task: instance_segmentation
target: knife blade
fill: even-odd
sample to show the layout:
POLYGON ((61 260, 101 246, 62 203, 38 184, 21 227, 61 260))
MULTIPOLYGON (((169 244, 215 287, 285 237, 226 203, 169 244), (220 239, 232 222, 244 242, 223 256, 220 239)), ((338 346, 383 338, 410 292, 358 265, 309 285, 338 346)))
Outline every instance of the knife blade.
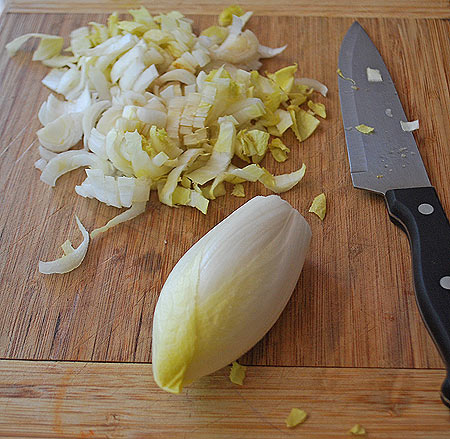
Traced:
POLYGON ((359 22, 354 22, 345 36, 340 49, 338 86, 351 175, 354 187, 375 192, 384 196, 390 218, 407 233, 411 246, 416 301, 423 320, 446 366, 447 374, 441 388, 441 399, 450 409, 450 224, 436 192, 429 179, 413 134, 403 130, 401 123, 408 121, 389 72, 379 52, 359 22), (355 128, 361 124, 374 128, 371 134, 363 134, 355 128), (369 80, 369 69, 378 70, 382 80, 369 80))

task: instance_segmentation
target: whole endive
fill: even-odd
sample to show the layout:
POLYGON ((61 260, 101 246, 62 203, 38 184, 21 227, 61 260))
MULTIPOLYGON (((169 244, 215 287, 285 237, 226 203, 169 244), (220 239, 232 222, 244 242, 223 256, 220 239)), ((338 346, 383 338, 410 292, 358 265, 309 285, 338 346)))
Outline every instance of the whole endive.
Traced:
POLYGON ((184 386, 227 365, 242 355, 260 340, 276 321, 290 298, 301 272, 311 237, 311 230, 305 219, 290 204, 274 195, 266 197, 258 196, 247 202, 215 227, 186 252, 173 269, 163 287, 154 313, 152 355, 154 379, 161 388, 172 393, 179 393, 184 386))

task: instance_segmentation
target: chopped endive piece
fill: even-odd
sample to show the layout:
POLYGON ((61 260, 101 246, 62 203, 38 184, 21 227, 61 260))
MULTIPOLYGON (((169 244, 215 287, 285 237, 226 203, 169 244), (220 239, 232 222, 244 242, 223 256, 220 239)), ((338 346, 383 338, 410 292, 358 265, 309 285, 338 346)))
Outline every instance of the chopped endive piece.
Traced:
POLYGON ((130 160, 122 154, 121 147, 124 140, 124 132, 113 128, 108 133, 105 140, 106 142, 106 153, 109 160, 111 161, 115 168, 121 171, 122 175, 132 176, 134 171, 130 160))
POLYGON ((132 16, 135 22, 143 24, 147 26, 148 27, 154 27, 156 28, 157 26, 153 18, 149 12, 145 7, 142 6, 138 9, 131 9, 128 11, 132 16))
POLYGON ((214 25, 206 29, 201 32, 201 35, 206 36, 211 39, 217 44, 221 44, 226 38, 228 35, 228 29, 224 27, 214 25))
POLYGON ((356 86, 356 82, 351 78, 349 77, 345 77, 340 68, 338 68, 337 71, 338 77, 339 75, 342 79, 352 82, 353 85, 356 86))
POLYGON ((150 130, 149 137, 150 143, 157 152, 164 152, 172 159, 179 157, 183 150, 175 145, 177 144, 172 142, 164 128, 160 129, 153 125, 150 130))
POLYGON ((272 155, 277 162, 283 162, 287 160, 287 155, 290 151, 290 150, 280 139, 276 138, 274 139, 273 139, 269 145, 269 149, 270 149, 272 155))
POLYGON ((62 249, 64 253, 64 255, 68 255, 74 252, 75 250, 72 245, 70 240, 66 240, 61 246, 62 249))
POLYGON ((70 34, 70 47, 69 49, 74 55, 79 56, 82 51, 89 49, 93 46, 93 43, 88 27, 83 26, 83 27, 73 30, 70 34))
POLYGON ((312 115, 303 109, 299 108, 299 109, 289 109, 293 123, 291 128, 294 132, 298 140, 301 142, 307 139, 316 129, 321 122, 312 115))
POLYGON ((89 243, 89 234, 86 230, 77 216, 75 218, 79 229, 83 237, 83 241, 77 248, 72 251, 67 251, 68 247, 72 247, 71 243, 66 241, 63 245, 64 256, 55 260, 47 262, 39 261, 39 272, 45 274, 61 274, 70 272, 79 266, 83 261, 87 251, 89 243))
POLYGON ((52 68, 59 68, 64 67, 77 62, 78 58, 79 57, 73 56, 69 56, 58 55, 51 57, 52 58, 42 60, 42 64, 52 68))
POLYGON ((240 144, 236 146, 240 149, 235 153, 243 159, 246 160, 246 157, 252 157, 252 161, 255 163, 259 163, 262 159, 267 151, 268 143, 270 136, 267 132, 255 129, 250 131, 244 130, 240 131, 237 138, 240 144))
POLYGON ((196 81, 196 76, 186 70, 182 69, 176 69, 169 72, 165 73, 159 77, 157 82, 161 84, 167 82, 173 81, 177 81, 187 85, 194 84, 196 81))
POLYGON ((75 191, 81 196, 88 198, 95 198, 101 202, 118 208, 125 207, 131 207, 132 204, 149 200, 150 188, 150 181, 143 178, 105 176, 101 169, 86 169, 87 178, 83 181, 81 185, 75 187, 75 191))
POLYGON ((328 88, 325 85, 318 81, 314 79, 308 78, 296 78, 294 82, 297 86, 297 84, 301 84, 313 89, 318 92, 322 94, 325 98, 328 92, 328 88))
MULTIPOLYGON (((230 32, 225 40, 213 53, 214 56, 218 61, 238 64, 246 63, 244 62, 249 59, 257 58, 259 45, 258 39, 253 32, 249 30, 245 30, 244 32, 240 32, 236 34, 230 32)), ((238 18, 235 15, 234 18, 238 18)))
POLYGON ((229 377, 231 382, 238 385, 242 386, 246 375, 246 371, 247 367, 239 364, 237 361, 234 361, 231 368, 229 377))
POLYGON ((118 25, 119 20, 117 12, 113 12, 108 18, 107 23, 108 30, 111 37, 116 36, 119 34, 119 30, 118 25))
POLYGON ((285 110, 279 109, 275 110, 275 115, 279 118, 279 122, 275 125, 281 135, 289 128, 293 125, 293 121, 289 112, 285 110))
POLYGON ((217 198, 226 194, 226 189, 222 179, 220 177, 218 180, 216 176, 216 179, 210 185, 202 187, 202 192, 205 197, 210 200, 213 200, 217 198))
POLYGON ((105 225, 99 228, 93 230, 90 235, 92 239, 93 239, 100 234, 105 232, 111 228, 119 224, 127 221, 132 219, 136 217, 145 211, 147 200, 142 202, 137 202, 133 204, 129 209, 113 218, 105 225))
POLYGON ((235 123, 230 116, 221 121, 220 126, 219 134, 211 156, 206 165, 186 175, 188 178, 197 183, 202 185, 215 178, 217 175, 226 170, 234 154, 234 146, 236 135, 235 123))
POLYGON ((297 426, 305 421, 307 417, 307 413, 303 410, 296 408, 292 408, 291 411, 286 419, 286 425, 288 428, 292 428, 297 426))
POLYGON ((42 172, 45 168, 46 164, 47 166, 47 161, 45 159, 41 158, 34 163, 35 168, 40 170, 42 172))
POLYGON ((206 214, 209 203, 209 200, 200 192, 196 190, 190 190, 190 198, 187 204, 186 205, 197 208, 200 211, 204 214, 206 214))
POLYGON ((87 108, 83 115, 82 120, 82 126, 84 138, 84 145, 88 145, 88 141, 89 137, 97 122, 100 116, 106 109, 110 107, 111 103, 107 100, 94 103, 87 108))
POLYGON ((236 168, 232 166, 229 167, 225 176, 225 180, 232 183, 236 184, 244 181, 248 181, 253 182, 258 181, 258 179, 264 175, 265 171, 259 165, 255 164, 251 164, 243 168, 236 168))
POLYGON ((324 193, 322 193, 315 197, 309 210, 309 212, 314 213, 323 221, 325 217, 326 213, 326 197, 324 193))
POLYGON ((297 64, 283 68, 272 74, 268 73, 267 76, 273 80, 285 93, 290 93, 294 84, 294 75, 298 68, 297 64))
POLYGON ((45 183, 53 187, 54 187, 58 178, 64 174, 80 167, 88 166, 102 169, 105 174, 112 174, 113 170, 111 166, 108 162, 97 155, 86 151, 87 150, 74 150, 72 151, 67 151, 56 155, 56 156, 49 160, 42 172, 40 179, 45 183))
POLYGON ((413 131, 419 129, 419 120, 415 120, 415 121, 408 122, 400 121, 401 126, 403 131, 408 132, 413 131))
POLYGON ((231 24, 233 19, 233 15, 239 17, 241 16, 245 13, 239 5, 232 5, 226 8, 220 13, 218 21, 221 26, 227 26, 231 24))
POLYGON ((253 119, 257 119, 265 114, 265 107, 262 101, 258 98, 249 98, 244 101, 239 102, 234 106, 228 109, 232 115, 241 126, 247 123, 253 119))
POLYGON ((245 197, 245 191, 244 186, 240 183, 236 183, 238 184, 235 184, 233 189, 232 191, 232 195, 238 197, 245 197))
POLYGON ((42 104, 38 114, 38 117, 40 121, 44 126, 55 120, 62 115, 72 113, 80 113, 90 109, 92 105, 91 95, 87 87, 75 101, 61 101, 52 94, 49 95, 47 100, 42 104))
POLYGON ((253 198, 212 229, 201 239, 179 260, 166 280, 157 303, 153 321, 152 357, 153 377, 160 388, 172 393, 180 393, 184 386, 233 362, 260 340, 278 318, 288 301, 299 278, 311 237, 310 227, 303 217, 285 201, 276 196, 253 198))
POLYGON ((306 102, 308 98, 308 95, 301 92, 297 92, 293 93, 289 94, 291 108, 295 108, 300 106, 306 102))
POLYGON ((281 47, 275 48, 271 48, 260 44, 258 49, 258 53, 261 58, 271 58, 283 52, 287 47, 287 45, 285 45, 281 47))
POLYGON ((162 167, 154 163, 147 152, 143 150, 142 146, 143 138, 136 130, 132 132, 128 131, 124 133, 124 139, 121 145, 121 152, 124 157, 128 158, 131 162, 134 175, 139 178, 141 177, 151 179, 157 179, 162 177, 169 172, 170 168, 162 167))
POLYGON ((140 36, 148 30, 148 27, 141 23, 133 22, 134 21, 129 21, 123 20, 125 21, 119 21, 118 24, 119 29, 125 32, 126 33, 128 33, 140 36))
POLYGON ((366 431, 364 427, 358 424, 356 424, 349 430, 349 434, 353 435, 357 435, 362 436, 366 434, 366 431))
POLYGON ((40 61, 47 60, 53 57, 60 55, 64 42, 63 38, 59 36, 36 33, 29 33, 21 36, 8 43, 6 46, 9 56, 15 56, 17 52, 23 44, 31 38, 40 38, 41 40, 37 49, 34 53, 32 59, 35 61, 40 61))
POLYGON ((191 193, 190 189, 183 186, 177 186, 173 192, 172 197, 172 201, 174 205, 187 205, 190 201, 191 197, 191 193))
POLYGON ((94 46, 99 44, 107 40, 110 36, 107 28, 105 25, 94 22, 89 22, 89 25, 92 26, 91 32, 89 34, 89 38, 91 42, 94 46))
POLYGON ((280 193, 285 192, 289 190, 301 181, 305 174, 306 170, 306 166, 304 163, 300 169, 291 173, 274 176, 266 170, 264 168, 264 174, 258 180, 267 188, 276 193, 280 193))
POLYGON ((165 183, 161 187, 158 191, 159 200, 163 203, 170 206, 174 206, 173 199, 173 194, 177 185, 179 179, 182 173, 188 165, 194 162, 197 157, 204 151, 200 148, 194 148, 186 151, 179 157, 178 162, 178 166, 172 169, 168 175, 165 183))
POLYGON ((325 105, 321 103, 316 103, 310 100, 307 103, 308 106, 314 113, 315 114, 325 119, 326 117, 326 112, 325 105))
POLYGON ((368 82, 382 82, 383 80, 380 71, 377 69, 373 69, 369 67, 367 67, 367 76, 368 82))
POLYGON ((61 152, 66 151, 78 143, 81 139, 83 134, 82 125, 82 113, 71 113, 69 114, 64 114, 37 131, 37 135, 42 146, 54 152, 61 152))
POLYGON ((355 126, 355 129, 360 132, 364 134, 370 134, 374 132, 374 128, 366 125, 365 124, 362 124, 355 126))

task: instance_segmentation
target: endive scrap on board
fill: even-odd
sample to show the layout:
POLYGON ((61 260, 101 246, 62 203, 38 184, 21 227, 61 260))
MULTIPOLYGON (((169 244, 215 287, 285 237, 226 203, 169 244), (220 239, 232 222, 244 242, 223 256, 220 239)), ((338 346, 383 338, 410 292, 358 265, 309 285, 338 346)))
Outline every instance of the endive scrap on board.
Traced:
POLYGON ((349 431, 349 434, 359 436, 364 436, 366 435, 366 431, 364 427, 359 424, 355 424, 349 431))
POLYGON ((308 415, 307 414, 304 410, 296 408, 292 408, 287 418, 286 419, 286 425, 288 428, 292 428, 297 426, 298 425, 304 423, 308 415))
POLYGON ((245 378, 246 372, 247 367, 242 365, 241 365, 235 361, 234 361, 231 368, 229 378, 230 376, 230 381, 235 384, 240 385, 242 386, 245 378))
POLYGON ((62 257, 53 261, 46 262, 40 261, 39 264, 39 272, 46 274, 52 274, 57 273, 61 274, 69 272, 81 264, 87 252, 89 241, 89 234, 81 223, 77 215, 75 218, 79 229, 83 237, 82 243, 75 249, 72 246, 71 242, 67 239, 61 246, 64 253, 62 257))
POLYGON ((170 273, 161 291, 154 314, 152 340, 152 355, 153 375, 157 385, 168 392, 180 393, 184 386, 233 362, 256 344, 275 323, 290 298, 300 275, 311 238, 311 230, 305 219, 287 202, 274 195, 254 197, 213 228, 185 253, 170 273))
POLYGON ((325 217, 326 213, 326 197, 324 193, 322 193, 317 196, 314 199, 311 206, 310 207, 309 212, 314 213, 323 221, 325 217))
POLYGON ((69 47, 64 49, 64 40, 61 36, 32 33, 21 36, 6 45, 11 57, 31 38, 39 38, 40 42, 32 57, 53 69, 41 82, 53 92, 41 106, 38 116, 43 126, 38 132, 40 158, 35 165, 42 172, 40 180, 54 187, 59 177, 79 167, 87 167, 85 180, 74 189, 78 194, 118 208, 131 209, 91 233, 94 237, 110 228, 143 212, 152 190, 157 191, 160 202, 170 206, 192 206, 206 214, 209 201, 226 194, 228 185, 233 185, 232 195, 245 197, 244 181, 259 182, 276 193, 287 191, 297 184, 304 175, 305 165, 295 172, 275 176, 261 164, 269 150, 277 162, 284 162, 293 146, 286 147, 280 138, 290 128, 301 143, 317 129, 320 121, 313 115, 326 116, 323 104, 310 100, 314 90, 326 96, 327 88, 318 81, 307 78, 294 78, 299 66, 293 64, 265 76, 257 71, 262 65, 261 60, 281 53, 287 47, 271 48, 262 45, 252 31, 244 27, 253 14, 233 4, 219 15, 219 23, 206 29, 197 36, 192 30, 192 21, 176 11, 153 16, 144 7, 129 11, 132 19, 122 21, 115 12, 109 17, 106 24, 92 22, 70 32, 69 47), (239 169, 235 162, 237 157, 250 165, 239 169))

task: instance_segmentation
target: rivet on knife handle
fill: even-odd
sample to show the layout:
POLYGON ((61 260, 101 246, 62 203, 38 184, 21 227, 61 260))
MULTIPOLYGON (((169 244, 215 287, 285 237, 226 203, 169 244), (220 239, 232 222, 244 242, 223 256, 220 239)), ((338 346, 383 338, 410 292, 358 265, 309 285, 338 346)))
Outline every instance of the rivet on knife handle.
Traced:
POLYGON ((396 189, 388 190, 385 195, 386 202, 390 215, 402 224, 408 235, 411 247, 416 300, 423 319, 445 363, 447 370, 447 377, 441 388, 441 396, 444 403, 450 408, 450 262, 450 225, 433 186, 424 188, 396 189))

